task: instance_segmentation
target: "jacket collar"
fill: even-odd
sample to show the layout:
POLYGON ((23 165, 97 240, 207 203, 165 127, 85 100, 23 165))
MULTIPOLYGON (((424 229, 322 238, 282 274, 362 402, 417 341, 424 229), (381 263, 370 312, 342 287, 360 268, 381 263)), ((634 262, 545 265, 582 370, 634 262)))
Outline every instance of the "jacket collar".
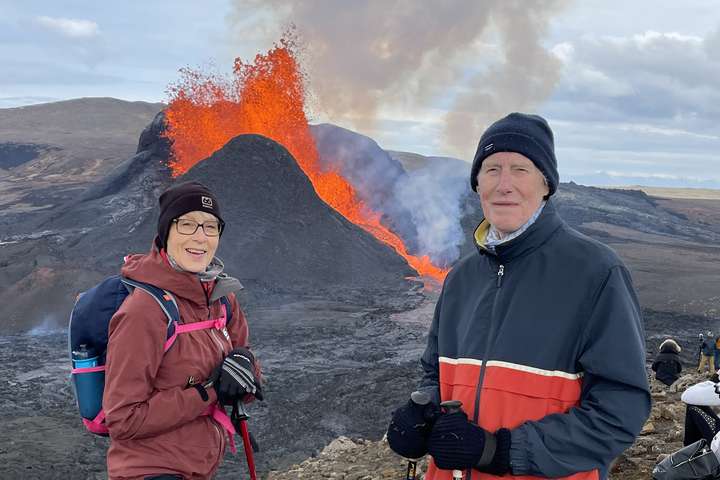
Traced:
POLYGON ((534 223, 528 227, 526 231, 519 236, 507 242, 495 246, 495 253, 492 252, 484 246, 484 241, 490 226, 488 221, 484 218, 476 229, 473 237, 476 247, 480 255, 488 255, 495 256, 503 262, 506 262, 518 257, 525 255, 536 249, 546 242, 558 228, 564 224, 564 222, 556 211, 553 200, 549 198, 540 215, 534 223))
MULTIPOLYGON (((198 275, 194 273, 176 270, 163 257, 154 244, 149 254, 139 255, 132 255, 126 258, 126 261, 121 270, 122 275, 128 278, 153 285, 168 291, 176 296, 184 298, 199 305, 208 305, 208 300, 206 292, 198 275)), ((243 288, 238 280, 221 272, 217 277, 216 282, 209 299, 210 303, 223 296, 243 288)))

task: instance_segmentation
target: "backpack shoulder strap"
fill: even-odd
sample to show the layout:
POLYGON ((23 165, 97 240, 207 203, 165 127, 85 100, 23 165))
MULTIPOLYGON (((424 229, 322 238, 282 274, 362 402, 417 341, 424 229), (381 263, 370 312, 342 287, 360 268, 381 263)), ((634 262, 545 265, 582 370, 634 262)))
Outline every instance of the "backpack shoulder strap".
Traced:
POLYGON ((229 325, 231 320, 232 320, 232 305, 229 298, 226 296, 224 296, 220 298, 220 300, 225 307, 226 313, 226 325, 229 325))
MULTIPOLYGON (((141 289, 153 297, 160 306, 167 318, 167 324, 166 341, 164 347, 165 352, 171 348, 177 337, 178 333, 200 329, 210 328, 214 326, 213 322, 200 322, 197 324, 179 327, 181 321, 178 307, 175 299, 171 293, 153 285, 122 277, 122 282, 130 292, 136 288, 141 289)), ((225 325, 229 324, 232 317, 232 304, 227 296, 224 296, 219 299, 225 307, 225 325)))
POLYGON ((129 291, 139 288, 153 297, 159 305, 167 317, 167 328, 166 341, 174 337, 176 325, 180 322, 180 316, 178 307, 173 295, 169 292, 153 285, 122 277, 121 279, 123 283, 129 291))

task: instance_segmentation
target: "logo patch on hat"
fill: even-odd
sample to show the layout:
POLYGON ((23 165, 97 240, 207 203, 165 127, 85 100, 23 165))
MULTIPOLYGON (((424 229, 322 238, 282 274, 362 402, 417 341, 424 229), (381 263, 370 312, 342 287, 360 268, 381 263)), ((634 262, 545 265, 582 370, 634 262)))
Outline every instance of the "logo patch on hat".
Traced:
POLYGON ((491 144, 486 145, 483 150, 486 152, 490 151, 494 149, 494 143, 489 143, 491 144))
POLYGON ((203 207, 209 208, 213 208, 213 201, 211 197, 203 196, 201 196, 201 202, 203 207))

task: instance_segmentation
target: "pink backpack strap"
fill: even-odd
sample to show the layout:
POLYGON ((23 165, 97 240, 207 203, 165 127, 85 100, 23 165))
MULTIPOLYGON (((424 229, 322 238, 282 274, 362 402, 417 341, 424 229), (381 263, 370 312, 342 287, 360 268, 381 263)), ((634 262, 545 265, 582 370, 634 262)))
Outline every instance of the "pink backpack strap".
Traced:
POLYGON ((238 452, 235 444, 234 437, 236 431, 229 416, 226 414, 225 410, 216 403, 209 406, 202 414, 210 416, 219 424, 221 425, 226 432, 228 437, 231 451, 234 455, 238 452))
POLYGON ((71 370, 71 374, 84 373, 90 373, 103 371, 106 369, 105 365, 99 365, 101 366, 88 367, 74 368, 71 370))
POLYGON ((105 413, 102 408, 97 415, 92 421, 84 418, 82 418, 83 423, 89 431, 96 434, 103 435, 108 435, 109 431, 107 427, 104 422, 105 418, 105 413))
POLYGON ((177 338, 179 334, 200 330, 214 328, 220 330, 225 328, 227 320, 227 311, 226 307, 223 303, 221 306, 222 314, 220 318, 186 324, 178 324, 176 321, 173 335, 169 338, 167 340, 164 346, 164 351, 167 352, 177 338))

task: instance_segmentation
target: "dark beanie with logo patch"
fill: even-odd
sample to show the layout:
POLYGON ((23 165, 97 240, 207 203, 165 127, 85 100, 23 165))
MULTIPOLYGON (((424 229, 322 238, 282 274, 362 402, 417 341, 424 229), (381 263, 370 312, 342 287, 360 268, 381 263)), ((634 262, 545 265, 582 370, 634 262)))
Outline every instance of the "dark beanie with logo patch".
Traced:
POLYGON ((492 124, 482 135, 473 162, 471 173, 471 188, 477 192, 477 176, 483 160, 494 153, 503 152, 514 152, 519 153, 530 159, 543 174, 547 180, 549 188, 549 197, 556 191, 559 180, 559 176, 554 149, 554 139, 552 131, 546 120, 538 115, 514 112, 492 124))
POLYGON ((195 181, 188 181, 171 186, 159 196, 160 214, 158 221, 158 235, 156 241, 159 248, 166 249, 168 236, 173 220, 189 212, 196 211, 203 211, 213 215, 224 225, 220 212, 218 201, 214 194, 204 185, 195 181))

